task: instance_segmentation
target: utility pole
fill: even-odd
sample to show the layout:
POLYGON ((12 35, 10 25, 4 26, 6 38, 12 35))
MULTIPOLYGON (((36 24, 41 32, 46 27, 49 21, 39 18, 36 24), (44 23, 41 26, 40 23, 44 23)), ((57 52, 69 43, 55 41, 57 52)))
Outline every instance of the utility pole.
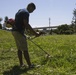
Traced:
MULTIPOLYGON (((50 21, 51 19, 49 18, 49 27, 50 27, 51 22, 50 21)), ((50 28, 49 28, 50 29, 50 28)))
POLYGON ((49 16, 49 33, 52 34, 52 29, 50 28, 51 26, 51 18, 49 16))

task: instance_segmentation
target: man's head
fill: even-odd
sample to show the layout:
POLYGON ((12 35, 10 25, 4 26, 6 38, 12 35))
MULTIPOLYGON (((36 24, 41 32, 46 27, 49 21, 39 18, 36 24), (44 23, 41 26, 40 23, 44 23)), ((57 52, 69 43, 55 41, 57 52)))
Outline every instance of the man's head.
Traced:
POLYGON ((29 3, 27 7, 27 10, 30 12, 28 13, 32 13, 36 8, 35 4, 33 3, 29 3))

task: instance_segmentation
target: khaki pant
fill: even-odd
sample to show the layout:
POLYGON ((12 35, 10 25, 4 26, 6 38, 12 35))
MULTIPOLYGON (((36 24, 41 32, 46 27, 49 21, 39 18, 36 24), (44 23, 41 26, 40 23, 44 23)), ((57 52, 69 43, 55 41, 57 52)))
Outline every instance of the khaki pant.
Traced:
POLYGON ((16 31, 12 31, 12 35, 14 36, 16 44, 18 49, 24 51, 24 50, 28 50, 26 37, 25 37, 20 33, 16 31))

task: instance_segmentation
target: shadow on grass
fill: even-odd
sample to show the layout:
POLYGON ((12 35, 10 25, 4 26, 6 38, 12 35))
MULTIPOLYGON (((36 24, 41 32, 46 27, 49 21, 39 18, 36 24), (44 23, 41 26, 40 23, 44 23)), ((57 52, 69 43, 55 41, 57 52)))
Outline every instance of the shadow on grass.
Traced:
POLYGON ((3 75, 22 75, 20 74, 25 73, 30 69, 26 68, 21 68, 18 66, 14 66, 11 70, 7 71, 5 71, 4 70, 3 75))

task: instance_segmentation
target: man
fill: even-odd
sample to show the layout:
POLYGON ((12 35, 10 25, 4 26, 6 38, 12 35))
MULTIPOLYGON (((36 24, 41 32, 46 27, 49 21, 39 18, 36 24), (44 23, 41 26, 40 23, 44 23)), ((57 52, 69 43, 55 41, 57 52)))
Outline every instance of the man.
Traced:
POLYGON ((25 58, 27 63, 29 67, 30 68, 35 66, 32 64, 31 63, 28 51, 27 44, 26 35, 24 38, 24 34, 25 30, 30 30, 30 32, 32 32, 35 36, 39 37, 37 36, 40 36, 40 34, 36 33, 32 28, 29 23, 29 14, 33 12, 36 8, 35 4, 34 3, 30 3, 28 4, 26 9, 21 9, 16 13, 15 18, 15 23, 13 27, 12 33, 15 39, 18 50, 18 56, 20 64, 20 66, 21 66, 25 65, 23 64, 22 55, 22 51, 24 55, 24 59, 25 58))

